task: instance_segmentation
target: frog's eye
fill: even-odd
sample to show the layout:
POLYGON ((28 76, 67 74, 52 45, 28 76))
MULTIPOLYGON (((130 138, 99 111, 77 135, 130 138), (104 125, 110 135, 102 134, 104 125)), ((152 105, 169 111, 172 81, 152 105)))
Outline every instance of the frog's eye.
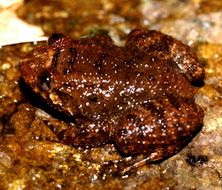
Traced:
POLYGON ((62 35, 64 34, 59 33, 55 33, 51 35, 48 40, 48 45, 52 45, 53 44, 60 39, 66 36, 62 35))
POLYGON ((43 71, 40 75, 40 76, 38 80, 38 86, 40 90, 45 91, 50 90, 52 87, 52 79, 50 73, 46 71, 43 71))

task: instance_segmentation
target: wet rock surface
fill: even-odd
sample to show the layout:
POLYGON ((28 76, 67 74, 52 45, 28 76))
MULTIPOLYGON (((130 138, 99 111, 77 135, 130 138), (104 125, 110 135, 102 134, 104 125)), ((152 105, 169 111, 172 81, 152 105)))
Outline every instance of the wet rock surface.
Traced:
POLYGON ((70 5, 69 1, 62 1, 63 8, 51 14, 50 10, 59 5, 43 1, 28 1, 16 12, 26 21, 43 26, 46 34, 62 31, 74 37, 103 32, 108 33, 118 44, 122 44, 130 30, 140 25, 150 28, 157 28, 182 40, 194 48, 205 68, 206 75, 204 85, 200 87, 195 97, 196 103, 204 109, 204 124, 200 133, 180 152, 176 155, 159 163, 146 165, 137 169, 128 175, 120 177, 106 175, 101 178, 100 172, 102 166, 111 160, 118 160, 122 157, 117 153, 113 145, 107 145, 101 148, 85 149, 77 149, 60 143, 53 132, 57 128, 64 129, 68 127, 67 123, 49 115, 37 106, 38 102, 30 102, 20 89, 20 73, 18 67, 18 63, 21 56, 33 49, 33 44, 21 44, 0 49, 0 100, 1 104, 0 111, 0 176, 0 189, 87 189, 208 189, 221 189, 222 161, 222 152, 221 148, 222 138, 222 116, 221 83, 222 69, 221 65, 222 55, 222 45, 220 41, 220 33, 221 3, 214 1, 209 2, 203 1, 145 1, 141 3, 128 3, 122 0, 120 7, 116 1, 97 1, 101 9, 92 9, 86 0, 84 8, 75 8, 79 11, 75 14, 71 10, 78 6, 78 1, 70 5), (180 15, 175 10, 175 6, 183 10, 180 15), (198 35, 190 35, 191 31, 198 35), (66 11, 67 7, 73 7, 66 11), (87 20, 90 16, 91 20, 87 20))

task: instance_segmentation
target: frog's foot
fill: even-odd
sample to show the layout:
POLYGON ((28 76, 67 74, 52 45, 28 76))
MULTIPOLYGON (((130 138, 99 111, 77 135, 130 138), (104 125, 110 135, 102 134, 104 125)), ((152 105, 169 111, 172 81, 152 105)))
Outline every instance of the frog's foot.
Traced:
POLYGON ((120 160, 109 161, 103 165, 101 169, 100 170, 100 178, 104 180, 110 177, 118 177, 125 178, 132 174, 134 174, 136 169, 137 169, 143 166, 160 159, 160 155, 157 153, 152 153, 148 156, 142 155, 132 156, 126 157, 120 160))

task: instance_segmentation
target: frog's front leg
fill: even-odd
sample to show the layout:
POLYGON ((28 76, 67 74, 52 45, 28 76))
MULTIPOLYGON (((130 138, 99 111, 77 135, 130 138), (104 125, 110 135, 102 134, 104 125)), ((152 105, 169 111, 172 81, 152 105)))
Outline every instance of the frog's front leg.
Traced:
POLYGON ((60 141, 66 144, 76 147, 90 148, 94 147, 98 147, 102 145, 106 144, 110 141, 111 131, 111 124, 105 118, 101 119, 100 116, 96 116, 92 119, 84 118, 84 119, 80 121, 74 126, 70 126, 66 129, 58 133, 57 136, 60 141))

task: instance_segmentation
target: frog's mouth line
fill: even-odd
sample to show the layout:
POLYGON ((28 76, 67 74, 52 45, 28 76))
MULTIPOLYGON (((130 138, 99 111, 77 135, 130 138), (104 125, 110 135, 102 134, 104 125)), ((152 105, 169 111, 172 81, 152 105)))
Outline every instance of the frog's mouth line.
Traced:
POLYGON ((75 123, 75 119, 74 117, 63 112, 59 110, 59 108, 52 107, 51 105, 47 104, 43 98, 34 92, 30 86, 25 82, 23 78, 20 78, 19 85, 21 90, 30 103, 36 107, 46 111, 48 113, 53 116, 53 117, 66 122, 69 123, 75 123))

